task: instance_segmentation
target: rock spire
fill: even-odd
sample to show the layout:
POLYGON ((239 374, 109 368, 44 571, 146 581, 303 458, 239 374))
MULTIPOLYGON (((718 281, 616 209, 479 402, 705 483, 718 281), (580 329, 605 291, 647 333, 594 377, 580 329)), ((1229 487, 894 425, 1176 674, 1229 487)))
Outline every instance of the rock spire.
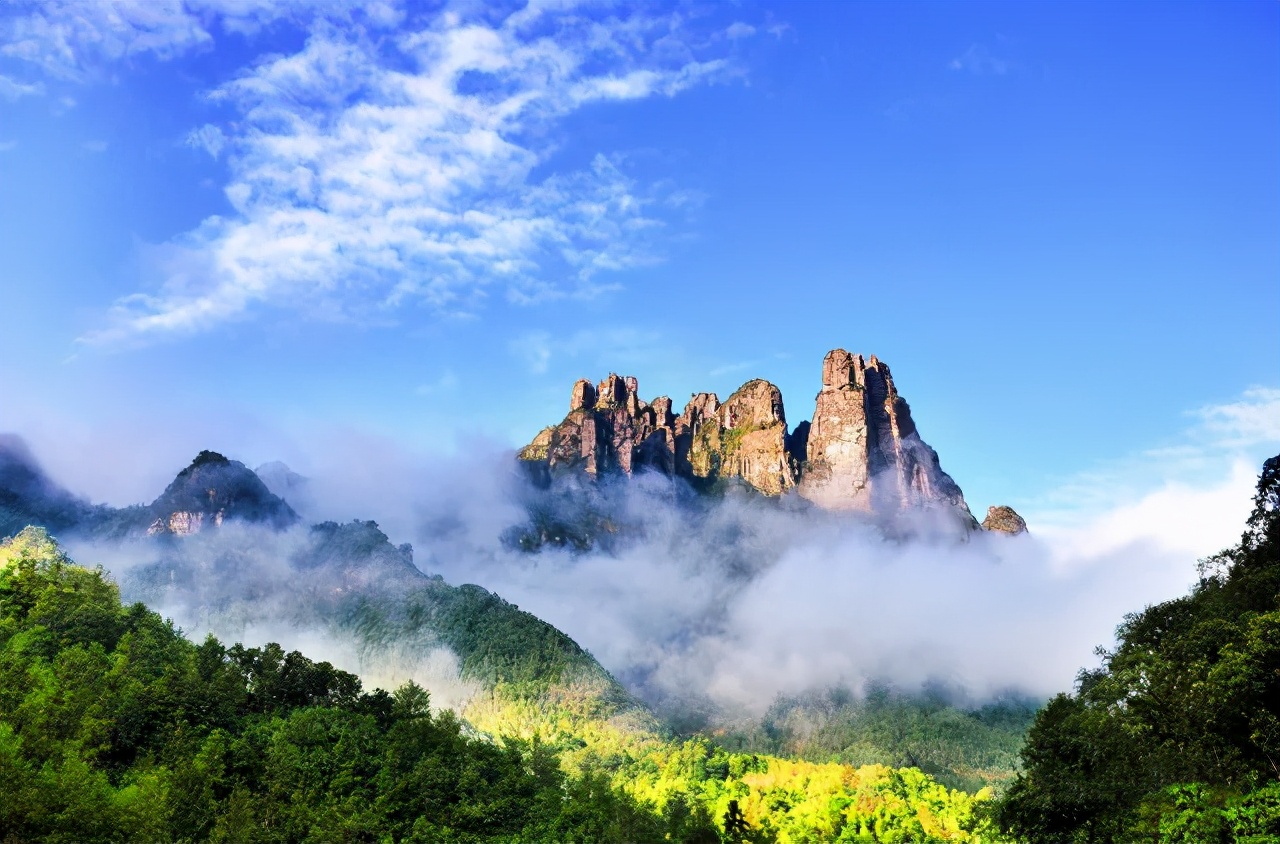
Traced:
POLYGON ((977 527, 958 485, 941 469, 937 453, 920 438, 906 401, 899 395, 888 367, 881 360, 836 349, 826 354, 813 417, 789 432, 781 392, 776 386, 759 378, 748 382, 721 403, 715 393, 694 393, 678 416, 674 414, 672 400, 664 395, 647 402, 639 397, 637 379, 611 374, 597 385, 583 379, 573 384, 568 414, 560 424, 543 429, 519 454, 521 460, 544 468, 552 477, 572 472, 594 477, 612 473, 628 475, 646 468, 685 478, 698 485, 734 478, 772 497, 793 491, 824 509, 887 513, 920 506, 943 506, 956 510, 968 524, 977 527))

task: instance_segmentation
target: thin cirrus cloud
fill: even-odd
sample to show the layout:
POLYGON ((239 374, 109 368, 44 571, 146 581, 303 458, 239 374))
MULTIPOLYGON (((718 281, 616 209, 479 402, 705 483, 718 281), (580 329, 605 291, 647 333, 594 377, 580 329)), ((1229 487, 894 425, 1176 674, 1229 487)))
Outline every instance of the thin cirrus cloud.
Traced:
POLYGON ((38 95, 44 93, 44 86, 39 83, 23 83, 4 75, 0 75, 0 99, 12 102, 22 97, 38 95))
POLYGON ((949 62, 949 68, 954 71, 963 71, 975 75, 1002 75, 1010 71, 1010 62, 991 54, 987 47, 982 44, 976 43, 971 45, 959 56, 949 62))
POLYGON ((471 316, 494 293, 517 303, 596 295, 610 287, 601 274, 654 261, 664 218, 681 213, 681 192, 641 182, 628 174, 625 155, 597 152, 582 167, 547 172, 559 119, 592 104, 673 96, 690 87, 735 76, 727 45, 748 35, 742 24, 711 37, 690 31, 688 16, 593 4, 536 4, 501 15, 489 7, 469 16, 450 10, 420 21, 390 6, 287 7, 275 4, 188 2, 41 6, 8 29, 5 51, 63 79, 78 79, 96 64, 146 52, 165 60, 190 49, 215 49, 218 29, 255 32, 294 9, 285 26, 306 26, 306 43, 295 52, 265 56, 207 93, 213 102, 230 107, 237 119, 191 129, 185 143, 225 162, 231 214, 209 216, 195 229, 144 250, 145 289, 115 302, 103 324, 80 339, 91 345, 112 345, 204 331, 222 322, 250 318, 262 307, 280 307, 314 318, 381 322, 406 304, 421 304, 440 316, 471 316), (301 22, 299 9, 326 9, 301 22))
POLYGON ((100 2, 81 2, 77 0, 16 0, 8 5, 12 13, 0 22, 0 56, 21 60, 52 79, 81 82, 94 78, 119 61, 145 55, 167 61, 192 50, 210 48, 214 42, 213 30, 215 21, 224 31, 251 34, 279 18, 303 19, 309 14, 322 12, 331 15, 350 10, 350 4, 338 2, 310 5, 280 3, 273 0, 104 0, 100 2))

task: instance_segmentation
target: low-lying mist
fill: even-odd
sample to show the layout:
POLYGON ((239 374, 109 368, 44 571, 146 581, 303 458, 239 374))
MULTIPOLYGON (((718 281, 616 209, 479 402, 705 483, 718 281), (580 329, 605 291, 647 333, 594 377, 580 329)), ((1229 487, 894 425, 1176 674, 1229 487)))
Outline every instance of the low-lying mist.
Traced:
MULTIPOLYGON (((760 717, 776 699, 840 688, 860 692, 870 683, 889 683, 904 692, 944 688, 974 704, 1009 694, 1042 697, 1070 688, 1079 668, 1096 664, 1095 647, 1108 646, 1123 615, 1183 593, 1196 577, 1196 558, 1232 543, 1248 509, 1255 467, 1236 463, 1229 478, 1193 490, 1167 486, 1070 526, 1041 524, 1028 512, 1029 536, 963 532, 935 514, 919 514, 887 526, 852 515, 819 511, 792 497, 774 501, 734 488, 708 497, 658 475, 539 489, 519 467, 510 450, 492 443, 468 443, 454 457, 415 456, 385 442, 359 439, 304 455, 302 479, 275 464, 262 477, 310 523, 375 519, 394 544, 412 543, 415 567, 453 584, 477 583, 566 632, 637 695, 664 712, 712 712, 724 721, 760 717)), ((441 705, 462 705, 477 687, 459 679, 458 658, 430 637, 360 640, 310 607, 344 586, 324 582, 290 564, 309 535, 307 526, 282 531, 230 522, 215 530, 157 547, 153 540, 71 542, 73 557, 87 564, 101 563, 120 580, 127 599, 142 597, 196 638, 207 633, 252 646, 274 641, 360 674, 368 684, 392 688, 410 677, 428 687, 441 705), (142 589, 135 574, 164 554, 200 576, 142 589)))
MULTIPOLYGON (((509 450, 473 448, 469 457, 414 459, 392 449, 333 453, 311 465, 311 478, 280 491, 308 522, 375 518, 394 543, 412 542, 416 566, 453 584, 479 584, 567 632, 639 696, 665 710, 713 708, 727 719, 759 716, 776 698, 837 687, 859 691, 869 682, 888 682, 905 691, 942 684, 976 702, 1009 693, 1043 697, 1070 687, 1079 668, 1095 663, 1094 647, 1108 645, 1123 614, 1182 593, 1195 578, 1195 557, 1145 534, 1093 536, 1105 517, 1078 528, 1015 536, 961 532, 925 513, 887 528, 853 515, 818 511, 794 499, 772 500, 734 490, 709 499, 661 476, 643 476, 617 482, 538 489, 519 470, 509 450)), ((259 527, 227 527, 186 541, 181 553, 195 564, 233 542, 242 560, 236 577, 192 592, 171 588, 161 609, 189 631, 257 644, 270 639, 310 651, 383 686, 411 676, 434 690, 437 700, 462 701, 469 693, 447 651, 426 641, 385 643, 381 650, 355 644, 299 609, 314 583, 287 564, 301 529, 276 534, 259 527)), ((77 548, 77 554, 120 573, 144 550, 141 546, 77 548)), ((1247 509, 1249 477, 1241 474, 1239 493, 1241 517, 1247 509)))

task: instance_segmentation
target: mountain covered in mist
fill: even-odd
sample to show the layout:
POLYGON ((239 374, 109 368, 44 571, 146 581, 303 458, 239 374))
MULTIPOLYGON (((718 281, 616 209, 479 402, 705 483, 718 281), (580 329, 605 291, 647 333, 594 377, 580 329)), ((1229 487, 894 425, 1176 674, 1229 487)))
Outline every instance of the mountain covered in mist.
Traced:
POLYGON ((116 572, 125 595, 181 612, 182 617, 225 634, 243 632, 243 625, 267 617, 291 624, 351 632, 366 655, 418 649, 423 658, 434 648, 447 648, 458 660, 462 676, 487 682, 554 684, 569 674, 602 686, 625 708, 633 703, 596 661, 564 634, 476 585, 451 586, 417 568, 410 544, 394 545, 373 521, 324 522, 304 527, 297 512, 242 463, 211 451, 201 451, 151 504, 116 509, 83 501, 50 481, 19 440, 11 437, 0 450, 6 536, 18 522, 58 531, 75 544, 130 557, 116 572))
POLYGON ((140 532, 150 535, 184 536, 200 532, 203 527, 220 525, 225 520, 269 525, 280 529, 298 523, 299 515, 282 499, 271 492, 258 476, 241 463, 211 451, 201 451, 150 504, 118 508, 92 503, 51 481, 20 438, 6 434, 0 438, 0 533, 11 536, 26 525, 38 525, 56 531, 96 537, 121 539, 140 532))
MULTIPOLYGON (((941 467, 937 453, 920 437, 907 402, 899 395, 888 367, 873 355, 868 359, 837 348, 825 356, 813 417, 789 430, 781 391, 767 380, 751 379, 722 403, 715 393, 695 393, 678 416, 669 397, 661 395, 648 403, 639 397, 637 378, 612 374, 595 386, 585 379, 572 386, 568 415, 558 424, 543 429, 517 456, 533 475, 549 482, 572 474, 593 478, 651 471, 679 478, 704 491, 735 482, 771 498, 793 494, 822 509, 888 516, 923 508, 946 512, 966 528, 978 527, 959 486, 941 467)), ((986 529, 1015 533, 1025 531, 1025 523, 1005 506, 1000 517, 987 519, 986 529)))
MULTIPOLYGON (((802 702, 788 705, 785 727, 776 715, 762 724, 724 723, 715 704, 694 687, 673 695, 669 681, 655 681, 656 664, 627 667, 617 679, 568 635, 478 585, 455 586, 420 570, 410 544, 395 545, 373 521, 302 523, 293 508, 242 463, 202 451, 152 503, 117 510, 80 501, 45 478, 28 452, 13 457, 26 486, 9 492, 15 504, 9 522, 45 525, 70 541, 78 556, 106 561, 129 599, 140 600, 191 627, 233 641, 319 642, 338 664, 373 682, 394 684, 412 677, 430 686, 438 702, 455 708, 481 729, 541 737, 598 755, 602 749, 577 747, 581 732, 610 735, 611 754, 670 733, 716 732, 727 745, 745 750, 922 767, 950 783, 975 789, 1014 770, 1007 744, 1018 741, 1026 716, 1011 725, 965 713, 940 698, 922 705, 912 731, 882 729, 887 715, 916 705, 907 698, 857 714, 850 698, 823 717, 840 728, 825 728, 826 743, 810 742, 813 708, 802 702), (56 521, 43 519, 49 501, 66 504, 56 521)), ((658 541, 663 525, 637 518, 679 519, 672 553, 723 573, 729 594, 761 573, 774 552, 745 541, 738 522, 744 518, 769 534, 768 522, 750 515, 750 508, 769 508, 770 500, 745 500, 739 513, 731 488, 721 497, 702 495, 683 483, 655 492, 664 505, 630 495, 636 487, 608 482, 577 484, 567 477, 552 489, 522 484, 520 501, 529 522, 510 526, 506 538, 525 536, 530 525, 581 527, 583 548, 596 547, 602 564, 636 544, 658 541)), ((306 482, 281 464, 264 473, 285 493, 304 491, 306 482)), ((429 560, 443 553, 485 555, 484 549, 442 551, 428 534, 429 560)), ((676 642, 695 632, 674 619, 665 637, 676 642)), ((698 624, 704 634, 722 622, 708 614, 698 624)), ((804 522, 786 522, 793 531, 804 522)))

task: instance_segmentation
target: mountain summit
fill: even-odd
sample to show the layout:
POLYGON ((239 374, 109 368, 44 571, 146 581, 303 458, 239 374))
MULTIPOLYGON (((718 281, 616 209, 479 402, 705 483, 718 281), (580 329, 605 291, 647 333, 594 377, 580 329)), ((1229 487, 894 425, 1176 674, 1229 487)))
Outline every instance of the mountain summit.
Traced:
POLYGON ((789 432, 781 392, 775 385, 760 379, 749 381, 722 403, 714 393, 694 393, 678 417, 666 395, 647 402, 639 398, 637 378, 611 374, 597 386, 581 379, 572 388, 569 413, 560 424, 545 428, 517 456, 553 477, 581 472, 592 477, 650 469, 687 479, 698 486, 724 479, 737 479, 764 494, 775 497, 791 490, 823 509, 890 513, 913 507, 940 506, 956 511, 969 526, 977 527, 959 486, 941 468, 937 453, 920 438, 906 401, 898 394, 888 367, 881 360, 836 349, 826 354, 813 417, 789 432))
POLYGON ((146 532, 151 535, 166 534, 181 536, 196 533, 205 527, 220 525, 224 520, 233 519, 269 524, 278 528, 286 527, 299 521, 298 515, 283 499, 272 493, 258 476, 243 464, 212 451, 204 450, 188 465, 149 507, 154 519, 146 532))

